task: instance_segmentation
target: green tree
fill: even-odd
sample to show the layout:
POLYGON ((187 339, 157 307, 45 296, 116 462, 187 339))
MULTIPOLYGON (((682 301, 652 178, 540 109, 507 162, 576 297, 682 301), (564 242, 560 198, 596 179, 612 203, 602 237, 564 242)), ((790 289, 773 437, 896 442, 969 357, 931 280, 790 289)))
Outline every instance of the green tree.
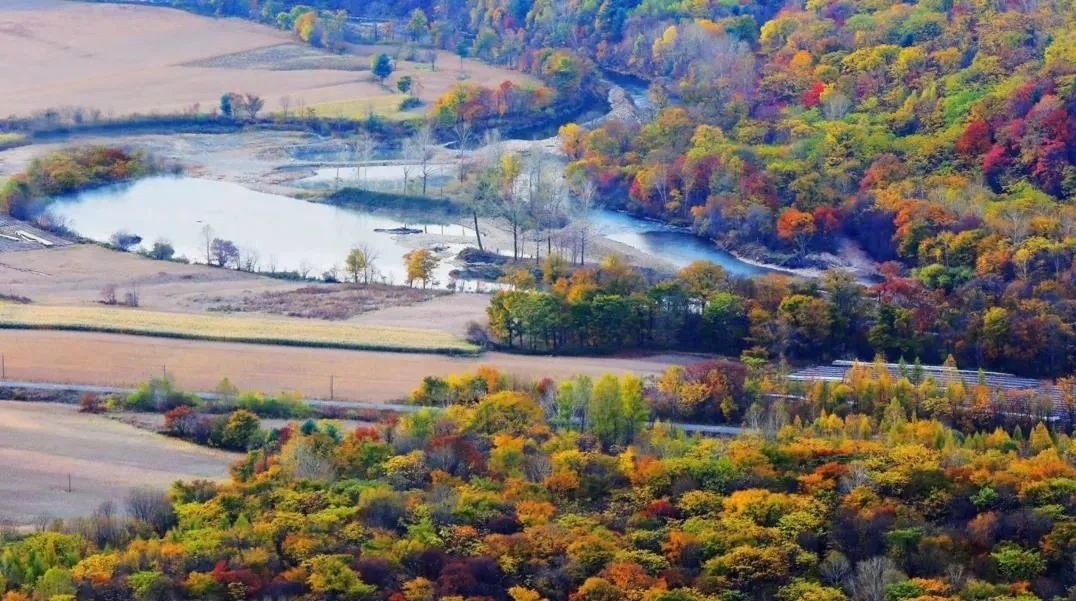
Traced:
POLYGON ((998 570, 1003 577, 1010 582, 1025 581, 1031 581, 1046 569, 1046 564, 1039 552, 1025 549, 1010 544, 1006 544, 1001 546, 990 555, 997 564, 998 570))
POLYGON ((391 58, 386 53, 381 53, 371 58, 371 72, 381 85, 393 73, 394 69, 391 58))
POLYGON ((39 598, 47 600, 58 595, 73 595, 76 591, 75 584, 69 570, 58 567, 53 567, 46 570, 36 583, 35 590, 39 598))
POLYGON ((420 8, 415 8, 412 12, 406 27, 409 34, 413 42, 418 41, 429 33, 429 21, 425 12, 420 8))
POLYGON ((256 441, 260 431, 260 421, 254 413, 244 409, 240 409, 231 414, 224 427, 221 440, 222 447, 237 450, 246 450, 256 441))
POLYGON ((376 587, 365 583, 361 579, 348 565, 349 555, 318 555, 308 560, 305 564, 309 572, 307 582, 313 592, 324 596, 328 601, 352 601, 371 595, 377 591, 376 587))

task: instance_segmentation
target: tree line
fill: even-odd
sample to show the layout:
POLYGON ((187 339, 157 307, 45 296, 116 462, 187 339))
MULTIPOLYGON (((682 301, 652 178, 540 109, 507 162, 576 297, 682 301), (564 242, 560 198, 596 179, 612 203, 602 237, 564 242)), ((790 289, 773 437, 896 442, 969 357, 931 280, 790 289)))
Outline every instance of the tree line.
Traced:
POLYGON ((843 271, 828 271, 818 280, 802 280, 774 273, 750 279, 730 278, 721 266, 704 262, 693 263, 668 280, 649 282, 643 275, 613 256, 596 267, 573 269, 555 257, 546 261, 537 276, 509 277, 514 289, 497 292, 488 309, 490 334, 502 348, 528 352, 559 353, 615 352, 632 349, 672 349, 711 352, 728 356, 815 362, 842 358, 872 360, 875 356, 940 365, 950 354, 962 365, 1048 378, 1074 373, 1076 360, 1071 351, 1076 320, 1069 303, 1057 301, 1071 292, 1067 283, 1031 287, 1019 281, 1007 285, 998 278, 982 278, 951 289, 933 287, 919 279, 902 275, 898 266, 886 265, 881 282, 865 286, 843 271))

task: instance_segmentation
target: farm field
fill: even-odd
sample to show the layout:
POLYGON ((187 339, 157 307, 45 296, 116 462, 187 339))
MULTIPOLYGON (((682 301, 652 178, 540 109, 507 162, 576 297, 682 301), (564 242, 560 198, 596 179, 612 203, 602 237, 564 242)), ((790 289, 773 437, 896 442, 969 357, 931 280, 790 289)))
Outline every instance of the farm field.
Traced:
POLYGON ((103 287, 115 285, 120 299, 126 291, 137 288, 141 307, 150 309, 169 311, 202 311, 210 305, 211 299, 266 292, 294 290, 302 284, 263 277, 233 270, 210 268, 204 265, 156 261, 133 254, 112 251, 96 245, 73 245, 59 248, 0 253, 0 289, 9 294, 30 298, 36 303, 55 305, 80 305, 95 304, 101 300, 103 287))
POLYGON ((241 317, 216 314, 196 315, 154 311, 118 306, 75 306, 71 307, 30 304, 0 303, 0 322, 3 326, 63 330, 94 331, 164 337, 355 349, 411 350, 428 352, 473 353, 477 348, 447 333, 413 328, 389 328, 366 325, 344 324, 305 319, 241 317))
POLYGON ((478 357, 456 357, 440 355, 290 347, 169 339, 96 333, 29 330, 0 330, 0 353, 4 357, 6 379, 17 380, 133 387, 166 371, 183 390, 211 391, 224 376, 242 390, 276 393, 287 389, 311 398, 329 398, 331 376, 336 399, 381 402, 404 399, 427 375, 439 376, 470 371, 482 365, 490 365, 511 374, 532 378, 547 376, 556 379, 581 374, 596 376, 606 373, 660 374, 668 365, 690 363, 701 359, 691 356, 668 354, 630 358, 525 356, 491 352, 478 357))
POLYGON ((123 501, 131 488, 142 486, 166 489, 176 480, 207 479, 224 480, 228 478, 228 468, 240 455, 201 447, 148 432, 105 417, 77 413, 77 407, 53 404, 0 401, 0 519, 13 521, 17 525, 30 524, 37 516, 72 517, 89 515, 104 501, 115 501, 117 511, 123 511, 123 501), (67 492, 68 474, 71 478, 71 491, 67 492))
MULTIPOLYGON (((54 0, 0 0, 0 75, 6 86, 0 98, 0 115, 30 115, 51 108, 79 107, 106 117, 142 113, 177 113, 195 109, 206 113, 218 106, 220 95, 229 91, 258 93, 265 101, 265 112, 280 111, 282 97, 290 97, 290 108, 365 99, 376 104, 381 97, 396 96, 395 87, 387 89, 370 80, 368 50, 393 54, 395 46, 360 47, 355 55, 340 57, 298 44, 291 33, 237 19, 213 19, 161 7, 83 3, 54 0)), ((410 75, 421 85, 423 101, 436 98, 458 81, 459 61, 442 54, 437 72, 429 72, 429 65, 400 61, 388 85, 393 87, 396 77, 410 75)), ((467 60, 464 67, 469 81, 494 86, 505 80, 534 81, 523 74, 467 60)))

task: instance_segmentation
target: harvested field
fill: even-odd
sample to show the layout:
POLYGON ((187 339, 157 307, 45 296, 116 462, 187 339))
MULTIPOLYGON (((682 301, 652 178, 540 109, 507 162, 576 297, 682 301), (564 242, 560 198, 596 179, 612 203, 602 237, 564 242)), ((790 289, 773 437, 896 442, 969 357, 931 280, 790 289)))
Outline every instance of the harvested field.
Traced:
MULTIPOLYGON (((208 112, 216 109, 221 94, 230 91, 255 93, 265 98, 265 113, 281 110, 281 99, 288 96, 291 109, 353 99, 394 95, 394 78, 409 74, 421 84, 424 98, 438 98, 460 77, 459 60, 450 60, 451 53, 440 53, 442 69, 431 72, 428 65, 401 60, 386 89, 359 68, 369 65, 369 52, 395 52, 395 46, 356 47, 353 56, 337 56, 297 44, 291 33, 237 19, 213 19, 162 7, 68 2, 57 0, 0 0, 0 79, 6 83, 0 99, 0 115, 31 115, 49 108, 79 107, 88 113, 98 111, 102 117, 155 113, 208 112)), ((463 65, 470 80, 494 87, 504 80, 534 82, 523 74, 467 60, 463 65)))
POLYGON ((186 339, 247 342, 295 346, 352 349, 368 349, 446 353, 475 353, 477 348, 448 333, 430 330, 391 328, 352 324, 336 324, 320 321, 174 313, 113 306, 53 306, 30 304, 1 303, 0 308, 0 327, 103 332, 186 339))
POLYGON ((239 301, 212 306, 209 310, 220 312, 253 312, 310 319, 343 320, 364 313, 392 307, 404 307, 449 294, 445 291, 373 284, 365 285, 345 285, 338 286, 307 286, 292 291, 270 292, 244 297, 239 301))
MULTIPOLYGON (((7 295, 31 300, 35 304, 65 306, 99 306, 104 286, 115 283, 118 297, 122 299, 126 291, 137 289, 141 308, 150 310, 199 314, 216 307, 240 306, 267 293, 281 293, 287 302, 277 307, 283 311, 300 311, 303 295, 294 296, 287 294, 299 288, 338 290, 338 286, 290 282, 227 269, 212 268, 202 265, 156 261, 132 254, 112 251, 93 245, 73 245, 56 249, 0 253, 0 289, 7 295)), ((431 299, 403 306, 387 306, 389 302, 369 300, 366 305, 379 304, 382 308, 352 316, 350 321, 375 327, 435 329, 459 337, 463 336, 469 321, 484 321, 489 298, 484 295, 465 294, 445 295, 440 291, 385 287, 385 295, 404 295, 400 302, 419 294, 431 299)))
POLYGON ((133 254, 113 251, 94 245, 73 245, 59 248, 0 253, 0 289, 8 294, 26 297, 38 304, 65 305, 93 305, 102 299, 102 290, 109 284, 115 285, 120 299, 126 291, 137 288, 141 307, 156 310, 201 312, 207 307, 206 302, 197 300, 209 295, 222 298, 273 291, 291 290, 300 287, 298 283, 271 279, 233 270, 211 268, 204 265, 186 264, 152 260, 133 254))
POLYGON ((204 448, 144 431, 105 417, 80 414, 75 407, 53 404, 0 401, 0 519, 12 520, 19 525, 31 524, 40 515, 65 518, 88 515, 103 502, 112 500, 120 511, 131 488, 145 486, 166 489, 176 480, 206 479, 227 480, 229 466, 239 455, 204 448), (69 474, 71 478, 71 492, 67 491, 69 474))
POLYGON ((597 376, 606 373, 658 374, 670 365, 698 362, 698 357, 672 354, 627 358, 521 356, 490 352, 479 357, 453 357, 440 355, 265 346, 232 343, 155 339, 146 337, 77 332, 0 330, 0 352, 5 358, 6 379, 15 380, 134 387, 166 370, 182 389, 210 392, 224 376, 242 390, 276 393, 283 390, 297 391, 308 397, 329 398, 331 375, 336 399, 364 401, 389 401, 403 399, 428 375, 442 376, 474 370, 479 365, 488 365, 527 378, 543 377, 564 378, 579 374, 597 376))

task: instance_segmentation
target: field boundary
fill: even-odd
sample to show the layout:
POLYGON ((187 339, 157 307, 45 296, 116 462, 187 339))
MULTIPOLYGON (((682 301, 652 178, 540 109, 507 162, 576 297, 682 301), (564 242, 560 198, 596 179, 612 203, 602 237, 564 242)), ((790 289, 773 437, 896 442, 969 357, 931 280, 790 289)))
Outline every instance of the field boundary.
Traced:
POLYGON ((483 352, 480 348, 442 332, 403 328, 365 327, 353 325, 293 322, 283 320, 182 314, 118 308, 37 306, 0 303, 0 329, 23 330, 48 330, 104 333, 190 340, 333 349, 437 354, 455 356, 478 356, 483 352))

